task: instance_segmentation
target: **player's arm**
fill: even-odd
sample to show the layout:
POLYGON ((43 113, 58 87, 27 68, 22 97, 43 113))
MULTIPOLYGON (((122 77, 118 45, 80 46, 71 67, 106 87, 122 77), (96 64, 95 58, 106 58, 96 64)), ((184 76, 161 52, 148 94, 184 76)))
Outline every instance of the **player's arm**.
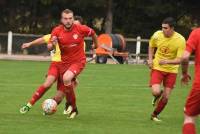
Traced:
POLYGON ((58 34, 59 30, 57 27, 52 30, 50 39, 47 45, 48 50, 50 51, 54 49, 55 49, 56 45, 58 42, 58 34))
POLYGON ((98 47, 98 41, 96 33, 93 33, 95 34, 91 36, 93 41, 93 45, 92 48, 95 49, 98 47))
POLYGON ((147 62, 150 69, 153 67, 153 58, 155 50, 155 48, 150 46, 149 44, 148 53, 148 61, 147 62))
POLYGON ((81 31, 84 35, 86 37, 92 37, 93 43, 92 49, 93 47, 93 49, 97 48, 98 44, 97 36, 94 30, 91 28, 85 25, 80 25, 79 27, 81 31))
POLYGON ((182 72, 183 74, 187 74, 188 73, 189 59, 190 56, 192 54, 186 50, 185 50, 183 55, 181 59, 182 72))
POLYGON ((182 58, 182 77, 181 82, 184 84, 188 84, 188 82, 191 78, 188 74, 189 58, 192 52, 195 51, 196 47, 196 46, 198 43, 198 38, 199 40, 198 33, 197 35, 195 30, 193 30, 190 35, 187 41, 187 45, 183 55, 182 58))
POLYGON ((153 66, 153 59, 156 47, 157 47, 157 40, 158 36, 157 38, 157 32, 155 32, 152 37, 151 37, 149 41, 148 54, 148 58, 147 63, 149 68, 151 69, 153 66))
POLYGON ((198 40, 199 36, 198 38, 197 34, 195 34, 195 30, 193 31, 192 31, 187 41, 186 49, 185 50, 181 60, 182 60, 181 66, 182 68, 182 76, 181 83, 185 84, 189 84, 188 83, 191 78, 189 74, 188 76, 189 59, 189 58, 192 53, 196 48, 197 43, 198 45, 198 40))
POLYGON ((186 50, 185 50, 181 59, 181 63, 182 73, 181 83, 184 84, 186 84, 186 86, 191 79, 191 77, 188 73, 189 63, 189 58, 191 54, 191 53, 186 50))
POLYGON ((159 62, 161 65, 166 64, 181 64, 182 72, 181 83, 187 85, 190 80, 191 80, 191 76, 188 74, 189 60, 190 54, 189 52, 185 50, 182 57, 181 58, 177 58, 173 60, 162 60, 159 62))
POLYGON ((45 43, 45 39, 44 41, 43 37, 41 37, 39 38, 27 43, 23 43, 21 47, 23 49, 28 48, 32 46, 37 46, 45 43))
POLYGON ((160 65, 169 64, 174 64, 174 65, 182 63, 181 62, 181 58, 177 57, 179 58, 176 58, 172 60, 160 60, 159 63, 160 65))
POLYGON ((58 44, 58 40, 57 36, 52 36, 49 43, 47 45, 47 49, 50 51, 56 48, 56 44, 58 44))

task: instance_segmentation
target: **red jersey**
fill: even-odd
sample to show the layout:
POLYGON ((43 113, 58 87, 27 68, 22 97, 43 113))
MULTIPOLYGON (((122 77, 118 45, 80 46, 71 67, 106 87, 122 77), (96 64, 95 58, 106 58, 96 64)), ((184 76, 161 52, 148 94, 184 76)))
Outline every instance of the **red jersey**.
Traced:
POLYGON ((190 35, 187 41, 186 51, 190 52, 191 54, 194 50, 195 54, 195 73, 193 85, 194 86, 198 89, 200 90, 200 28, 196 28, 198 29, 193 30, 190 35))
POLYGON ((84 51, 84 37, 91 36, 95 34, 94 30, 90 28, 85 25, 81 25, 73 24, 70 30, 64 29, 66 28, 62 25, 60 25, 54 28, 51 34, 52 37, 55 36, 58 38, 58 41, 61 53, 61 58, 62 62, 69 64, 76 62, 78 62, 86 59, 84 51))

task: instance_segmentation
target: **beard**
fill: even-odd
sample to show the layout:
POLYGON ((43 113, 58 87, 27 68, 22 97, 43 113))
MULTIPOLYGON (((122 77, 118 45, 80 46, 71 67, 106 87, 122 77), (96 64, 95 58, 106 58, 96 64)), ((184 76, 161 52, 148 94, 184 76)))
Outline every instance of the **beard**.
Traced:
POLYGON ((70 24, 63 24, 66 29, 71 29, 71 28, 73 24, 74 23, 70 24))

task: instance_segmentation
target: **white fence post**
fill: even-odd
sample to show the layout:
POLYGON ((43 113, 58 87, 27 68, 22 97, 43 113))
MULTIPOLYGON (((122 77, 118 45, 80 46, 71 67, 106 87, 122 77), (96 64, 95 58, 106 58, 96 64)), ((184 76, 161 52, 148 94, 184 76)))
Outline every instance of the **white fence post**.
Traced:
POLYGON ((9 31, 8 34, 8 40, 7 49, 7 53, 8 55, 12 55, 12 47, 13 35, 12 31, 9 31))
POLYGON ((139 63, 140 58, 139 53, 140 55, 141 43, 141 37, 139 36, 137 37, 136 48, 136 63, 139 63))

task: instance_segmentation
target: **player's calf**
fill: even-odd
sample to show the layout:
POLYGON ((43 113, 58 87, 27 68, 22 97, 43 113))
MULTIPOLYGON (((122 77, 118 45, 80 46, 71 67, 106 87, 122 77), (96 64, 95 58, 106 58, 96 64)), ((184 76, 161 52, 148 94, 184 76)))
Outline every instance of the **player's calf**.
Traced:
POLYGON ((72 80, 75 76, 75 74, 69 70, 65 72, 63 76, 63 81, 65 86, 71 85, 72 84, 72 80))
POLYGON ((58 90, 56 93, 56 94, 53 98, 59 106, 59 104, 60 104, 63 99, 65 95, 63 92, 58 90))
POLYGON ((155 108, 155 109, 151 115, 151 119, 154 121, 159 121, 158 115, 162 112, 166 105, 167 105, 168 99, 162 96, 162 97, 159 101, 156 107, 155 108))

